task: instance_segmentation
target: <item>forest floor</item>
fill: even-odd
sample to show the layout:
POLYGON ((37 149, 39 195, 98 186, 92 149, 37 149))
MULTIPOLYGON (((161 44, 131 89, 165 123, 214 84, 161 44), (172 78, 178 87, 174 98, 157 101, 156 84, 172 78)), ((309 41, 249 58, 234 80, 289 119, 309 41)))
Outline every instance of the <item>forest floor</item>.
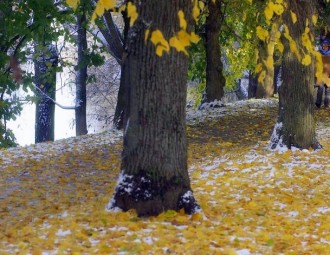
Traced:
POLYGON ((298 150, 268 150, 269 139, 277 117, 277 100, 244 100, 221 108, 208 108, 202 111, 188 110, 188 165, 194 195, 202 209, 200 213, 188 216, 180 212, 168 211, 156 217, 138 218, 134 211, 124 212, 108 212, 105 208, 113 193, 119 173, 121 148, 121 133, 112 131, 92 135, 0 151, 0 254, 139 254, 223 254, 227 255, 278 254, 330 254, 330 109, 320 109, 316 111, 318 139, 324 147, 320 151, 298 150))

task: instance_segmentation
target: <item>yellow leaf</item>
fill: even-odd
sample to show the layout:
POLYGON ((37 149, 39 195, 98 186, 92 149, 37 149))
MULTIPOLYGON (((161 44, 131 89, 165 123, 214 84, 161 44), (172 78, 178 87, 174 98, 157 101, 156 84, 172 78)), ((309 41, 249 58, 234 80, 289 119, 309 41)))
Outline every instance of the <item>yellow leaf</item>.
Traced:
POLYGON ((259 39, 263 41, 264 41, 268 38, 269 34, 267 30, 264 29, 260 26, 258 26, 256 30, 256 33, 259 39))
POLYGON ((318 19, 317 15, 313 15, 312 18, 312 22, 315 26, 316 24, 318 19))
POLYGON ((200 14, 201 10, 198 5, 198 1, 195 1, 195 3, 193 9, 193 17, 195 21, 196 23, 200 14))
POLYGON ((311 60, 311 56, 307 54, 306 54, 302 60, 302 64, 306 66, 310 65, 312 61, 311 60))
POLYGON ((230 247, 227 247, 223 249, 223 254, 226 255, 237 255, 237 254, 236 250, 230 247))
POLYGON ((270 21, 272 19, 274 11, 273 13, 273 10, 268 6, 267 5, 264 11, 264 15, 265 13, 266 20, 270 21))
POLYGON ((281 36, 281 32, 279 31, 278 30, 275 34, 275 39, 278 40, 279 40, 281 36))
POLYGON ((99 1, 98 4, 96 6, 94 11, 97 15, 97 16, 101 17, 102 16, 104 12, 104 8, 100 3, 99 1))
POLYGON ((78 3, 79 5, 80 0, 66 0, 66 2, 69 6, 75 10, 77 9, 78 3))
POLYGON ((292 11, 290 11, 291 15, 291 18, 294 25, 297 21, 297 15, 292 11))
POLYGON ((130 26, 133 26, 135 22, 138 17, 137 9, 135 5, 130 2, 128 2, 127 7, 127 15, 130 19, 130 26))
POLYGON ((263 64, 262 66, 262 63, 258 63, 255 68, 255 73, 257 73, 261 72, 263 64))
POLYGON ((150 33, 150 29, 146 29, 145 34, 144 40, 145 42, 146 43, 148 39, 150 33))
POLYGON ((295 41, 291 40, 289 43, 290 47, 290 49, 297 57, 299 61, 301 58, 301 56, 298 50, 298 49, 297 45, 295 41))
POLYGON ((284 11, 284 8, 282 4, 274 4, 273 6, 273 10, 277 15, 281 15, 284 11))
POLYGON ((191 32, 190 37, 190 41, 193 43, 198 43, 199 42, 201 38, 194 32, 191 32))
POLYGON ((151 35, 151 39, 150 39, 152 43, 156 46, 156 53, 158 56, 162 56, 163 52, 164 51, 169 52, 170 48, 170 47, 167 41, 164 37, 161 31, 159 30, 154 30, 151 35))
POLYGON ((113 0, 99 0, 99 2, 103 7, 104 9, 109 10, 114 8, 115 6, 115 1, 113 0))
POLYGON ((272 56, 268 56, 266 61, 265 64, 267 68, 268 69, 272 69, 274 65, 273 57, 272 56))
POLYGON ((180 40, 175 36, 174 36, 172 37, 171 37, 169 41, 169 45, 174 48, 179 52, 181 52, 181 51, 185 53, 187 56, 188 54, 188 53, 183 46, 180 40))
POLYGON ((266 76, 266 72, 264 69, 260 74, 258 78, 258 82, 259 84, 263 84, 264 82, 264 80, 266 76))
POLYGON ((200 10, 203 10, 205 6, 204 1, 198 1, 198 3, 200 10))
POLYGON ((284 45, 280 42, 277 42, 276 47, 282 54, 284 50, 284 45))
POLYGON ((192 215, 191 218, 192 221, 200 221, 203 217, 204 216, 200 213, 196 213, 192 215))
POLYGON ((163 215, 165 218, 169 219, 175 217, 177 214, 177 212, 173 210, 168 210, 164 212, 163 215))
POLYGON ((177 36, 181 43, 184 48, 188 47, 191 43, 190 42, 190 35, 184 30, 180 30, 177 34, 177 36))
POLYGON ((156 55, 159 55, 157 56, 162 57, 163 53, 163 51, 169 52, 167 51, 169 51, 165 46, 161 45, 157 45, 156 50, 156 55))
POLYGON ((181 29, 186 30, 187 26, 187 23, 185 19, 183 11, 180 10, 178 13, 179 20, 180 26, 181 29))

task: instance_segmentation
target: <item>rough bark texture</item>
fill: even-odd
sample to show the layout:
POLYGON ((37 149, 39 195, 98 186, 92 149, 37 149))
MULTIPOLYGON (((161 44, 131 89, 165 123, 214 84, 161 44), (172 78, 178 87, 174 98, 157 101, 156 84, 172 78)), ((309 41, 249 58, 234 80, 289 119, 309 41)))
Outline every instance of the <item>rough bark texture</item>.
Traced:
POLYGON ((207 102, 211 102, 215 100, 221 100, 224 95, 225 79, 222 72, 223 70, 223 65, 221 61, 221 52, 219 40, 219 36, 221 28, 221 0, 217 0, 215 1, 209 1, 208 7, 209 9, 209 13, 206 19, 205 30, 206 34, 205 36, 206 62, 206 94, 202 103, 207 102))
MULTIPOLYGON (((278 145, 284 145, 290 148, 293 146, 303 149, 314 148, 320 148, 316 138, 314 116, 313 90, 314 78, 314 70, 313 65, 305 66, 301 64, 297 58, 289 49, 288 43, 285 39, 285 50, 283 58, 283 83, 279 89, 279 111, 278 124, 276 125, 272 139, 272 147, 274 148, 278 145)), ((283 17, 284 22, 288 27, 293 40, 298 43, 298 48, 303 48, 300 39, 301 33, 305 30, 306 18, 310 19, 309 25, 312 25, 311 17, 315 11, 313 4, 308 1, 288 1, 288 8, 283 17), (292 23, 290 11, 296 13, 299 18, 296 24, 292 23)))
POLYGON ((86 101, 86 93, 87 71, 87 55, 86 57, 87 50, 86 25, 86 16, 84 12, 77 15, 77 25, 78 33, 77 31, 78 55, 78 66, 76 82, 76 107, 75 111, 76 131, 76 136, 88 134, 87 128, 86 109, 87 102, 86 101))
POLYGON ((54 141, 54 123, 55 105, 53 100, 55 100, 56 86, 56 72, 54 69, 58 62, 58 55, 57 50, 55 45, 49 44, 45 49, 39 51, 37 46, 35 47, 37 56, 36 60, 34 61, 35 71, 35 83, 38 90, 36 90, 36 95, 38 96, 38 100, 36 104, 35 132, 35 143, 43 142, 48 141, 54 141))
POLYGON ((160 29, 166 39, 174 35, 174 32, 179 30, 178 11, 183 10, 188 24, 192 24, 190 17, 192 5, 192 0, 170 0, 166 1, 152 0, 133 1, 138 7, 139 17, 134 26, 130 28, 127 43, 127 57, 125 61, 130 87, 129 91, 128 118, 124 134, 124 146, 122 156, 121 175, 113 198, 108 208, 118 207, 124 210, 135 209, 140 216, 156 215, 168 209, 177 210, 184 208, 187 213, 192 213, 198 208, 191 191, 190 182, 187 169, 187 147, 185 121, 186 84, 187 79, 188 57, 172 49, 161 57, 157 56, 153 44, 149 41, 145 44, 145 29, 160 29))

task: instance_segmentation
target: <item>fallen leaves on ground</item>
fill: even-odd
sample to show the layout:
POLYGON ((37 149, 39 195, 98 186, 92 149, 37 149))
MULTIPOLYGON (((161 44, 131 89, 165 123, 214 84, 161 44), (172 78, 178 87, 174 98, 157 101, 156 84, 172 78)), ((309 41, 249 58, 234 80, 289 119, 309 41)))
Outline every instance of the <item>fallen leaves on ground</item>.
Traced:
POLYGON ((202 208, 202 212, 188 217, 182 212, 167 211, 157 217, 138 218, 134 211, 125 212, 107 212, 105 208, 113 193, 120 167, 121 140, 120 134, 111 132, 18 148, 0 151, 0 254, 205 254, 249 255, 254 254, 330 254, 330 150, 330 111, 324 109, 317 111, 317 132, 324 148, 319 151, 270 151, 267 146, 276 118, 276 102, 266 106, 265 101, 251 101, 217 109, 200 111, 196 114, 188 113, 189 169, 194 194, 202 208))

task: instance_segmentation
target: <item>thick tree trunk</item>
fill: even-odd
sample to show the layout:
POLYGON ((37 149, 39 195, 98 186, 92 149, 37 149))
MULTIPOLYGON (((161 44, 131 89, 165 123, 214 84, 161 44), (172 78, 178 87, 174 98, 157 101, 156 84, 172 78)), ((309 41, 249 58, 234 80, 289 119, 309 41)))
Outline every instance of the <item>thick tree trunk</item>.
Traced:
POLYGON ((87 49, 86 24, 86 16, 82 9, 82 14, 77 15, 77 25, 78 33, 77 31, 78 57, 78 66, 76 82, 76 107, 75 111, 76 129, 76 136, 88 134, 87 126, 86 111, 86 93, 87 71, 87 55, 86 57, 87 49))
MULTIPOLYGON (((315 149, 320 147, 316 137, 314 115, 313 90, 314 80, 314 70, 313 65, 305 66, 301 64, 296 55, 289 50, 288 42, 285 38, 285 50, 283 58, 283 82, 279 89, 279 111, 278 122, 275 127, 271 140, 273 149, 278 146, 287 146, 289 149, 292 146, 303 149, 313 148, 315 149)), ((309 18, 309 24, 312 26, 311 18, 314 13, 313 5, 309 2, 301 1, 289 1, 287 10, 283 17, 284 22, 288 26, 292 39, 298 43, 298 48, 303 47, 300 40, 301 32, 305 30, 306 19, 309 18), (292 23, 290 11, 296 13, 299 18, 296 24, 292 23)))
POLYGON ((205 36, 206 62, 206 93, 202 103, 209 102, 216 100, 221 100, 224 95, 225 79, 222 72, 223 70, 223 65, 221 61, 221 51, 220 47, 219 38, 221 27, 221 0, 215 0, 215 2, 209 1, 208 7, 209 11, 208 15, 206 19, 205 30, 206 34, 205 36))
POLYGON ((140 216, 156 215, 166 210, 177 210, 184 208, 187 213, 194 213, 198 207, 192 193, 187 168, 187 148, 185 118, 186 86, 187 79, 188 57, 172 49, 161 57, 156 56, 155 48, 149 39, 145 44, 145 29, 160 29, 165 38, 170 38, 175 31, 179 31, 178 10, 184 11, 188 25, 192 22, 189 16, 192 11, 192 0, 170 0, 166 1, 150 0, 134 1, 138 8, 139 17, 134 26, 130 28, 127 43, 127 56, 126 60, 130 89, 129 93, 128 118, 124 134, 124 146, 122 156, 121 172, 114 196, 109 204, 109 208, 119 207, 124 210, 135 209, 140 216), (148 23, 152 27, 145 27, 148 23))
POLYGON ((53 100, 55 100, 56 88, 56 72, 54 68, 57 66, 58 60, 58 55, 57 51, 56 46, 50 44, 47 46, 47 50, 39 50, 37 45, 35 46, 37 57, 34 62, 35 70, 35 83, 37 88, 36 93, 38 100, 36 104, 35 132, 35 143, 43 142, 48 141, 54 141, 54 125, 55 105, 53 100))

